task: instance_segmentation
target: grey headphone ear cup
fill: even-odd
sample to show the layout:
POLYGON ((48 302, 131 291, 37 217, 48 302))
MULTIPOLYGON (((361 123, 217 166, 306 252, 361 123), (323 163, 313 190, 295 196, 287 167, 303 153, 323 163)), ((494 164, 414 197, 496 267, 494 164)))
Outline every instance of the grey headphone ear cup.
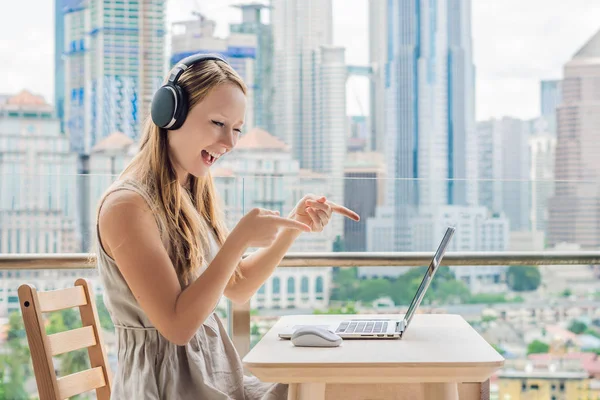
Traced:
POLYGON ((172 84, 167 84, 158 89, 154 95, 151 105, 151 116, 154 123, 161 128, 165 128, 170 124, 174 117, 175 112, 178 107, 176 96, 176 91, 172 84))

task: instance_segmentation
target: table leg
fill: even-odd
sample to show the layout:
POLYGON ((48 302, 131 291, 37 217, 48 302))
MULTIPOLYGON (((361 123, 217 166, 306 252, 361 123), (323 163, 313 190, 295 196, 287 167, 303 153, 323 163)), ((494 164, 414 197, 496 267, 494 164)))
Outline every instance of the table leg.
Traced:
POLYGON ((293 384, 289 384, 288 391, 288 400, 325 400, 325 391, 326 383, 295 383, 293 384))
POLYGON ((458 391, 458 387, 456 383, 424 383, 424 400, 459 400, 458 391))
POLYGON ((463 383, 459 384, 459 396, 460 400, 490 400, 490 383, 488 379, 487 381, 480 383, 463 383))

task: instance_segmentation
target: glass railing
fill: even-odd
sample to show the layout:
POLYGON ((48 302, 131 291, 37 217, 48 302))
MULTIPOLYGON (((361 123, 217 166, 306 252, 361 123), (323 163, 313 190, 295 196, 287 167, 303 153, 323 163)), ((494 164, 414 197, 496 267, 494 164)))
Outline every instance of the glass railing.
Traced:
MULTIPOLYGON (((245 354, 281 315, 315 313, 404 313, 446 226, 457 227, 446 256, 418 312, 460 314, 508 359, 527 360, 531 354, 556 351, 600 352, 600 233, 593 212, 585 201, 573 201, 598 187, 595 182, 509 181, 429 181, 373 178, 371 174, 358 172, 342 180, 304 170, 241 177, 225 167, 215 169, 215 182, 224 207, 227 225, 232 229, 242 216, 254 207, 276 210, 285 216, 308 192, 324 196, 361 214, 359 223, 336 214, 323 232, 302 234, 291 247, 288 255, 247 305, 233 305, 223 298, 217 310, 227 325, 240 354, 245 354)), ((109 175, 63 175, 59 176, 1 176, 0 189, 0 378, 13 394, 35 393, 35 385, 21 320, 17 289, 20 284, 31 283, 40 291, 70 287, 79 276, 92 280, 110 362, 116 370, 116 342, 113 325, 102 299, 103 290, 94 267, 96 211, 100 197, 116 177, 109 175)), ((71 311, 48 315, 47 332, 74 328, 81 323, 71 311)), ((85 356, 70 353, 54 361, 62 375, 83 369, 85 356)))

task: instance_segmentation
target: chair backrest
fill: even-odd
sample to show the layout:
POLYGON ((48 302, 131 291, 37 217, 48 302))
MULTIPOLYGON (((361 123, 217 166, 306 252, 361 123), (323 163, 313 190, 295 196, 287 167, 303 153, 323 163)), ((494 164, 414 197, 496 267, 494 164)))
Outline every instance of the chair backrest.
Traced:
POLYGON ((106 353, 101 338, 101 329, 96 306, 91 285, 86 279, 78 279, 73 287, 60 290, 46 291, 37 291, 33 286, 26 284, 21 285, 18 290, 18 294, 35 374, 40 400, 60 400, 95 389, 98 400, 108 400, 110 396, 112 375, 108 365, 106 353), (79 307, 82 324, 81 328, 66 331, 48 335, 45 329, 42 314, 74 307, 79 307), (62 377, 57 378, 54 368, 52 357, 61 354, 87 347, 91 368, 86 370, 62 377))

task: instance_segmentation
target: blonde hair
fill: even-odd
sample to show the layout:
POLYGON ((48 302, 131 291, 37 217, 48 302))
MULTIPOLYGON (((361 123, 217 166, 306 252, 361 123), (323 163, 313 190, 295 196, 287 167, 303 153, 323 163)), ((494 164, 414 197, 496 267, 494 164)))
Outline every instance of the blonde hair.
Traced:
MULTIPOLYGON (((175 170, 168 153, 167 130, 160 128, 148 117, 145 123, 139 152, 123 172, 122 176, 132 174, 149 192, 151 198, 155 200, 153 208, 161 230, 167 235, 170 245, 169 255, 183 287, 189 284, 206 258, 206 252, 210 248, 207 227, 214 230, 218 244, 222 245, 229 233, 219 203, 214 183, 210 172, 205 176, 199 178, 189 175, 187 187, 183 187, 178 181, 175 170), (203 223, 202 218, 208 223, 203 223)), ((242 78, 227 64, 221 61, 210 60, 195 64, 184 72, 178 82, 188 95, 189 110, 203 100, 217 85, 232 83, 236 85, 246 94, 247 90, 242 78)), ((241 278, 239 265, 231 279, 241 278)))

